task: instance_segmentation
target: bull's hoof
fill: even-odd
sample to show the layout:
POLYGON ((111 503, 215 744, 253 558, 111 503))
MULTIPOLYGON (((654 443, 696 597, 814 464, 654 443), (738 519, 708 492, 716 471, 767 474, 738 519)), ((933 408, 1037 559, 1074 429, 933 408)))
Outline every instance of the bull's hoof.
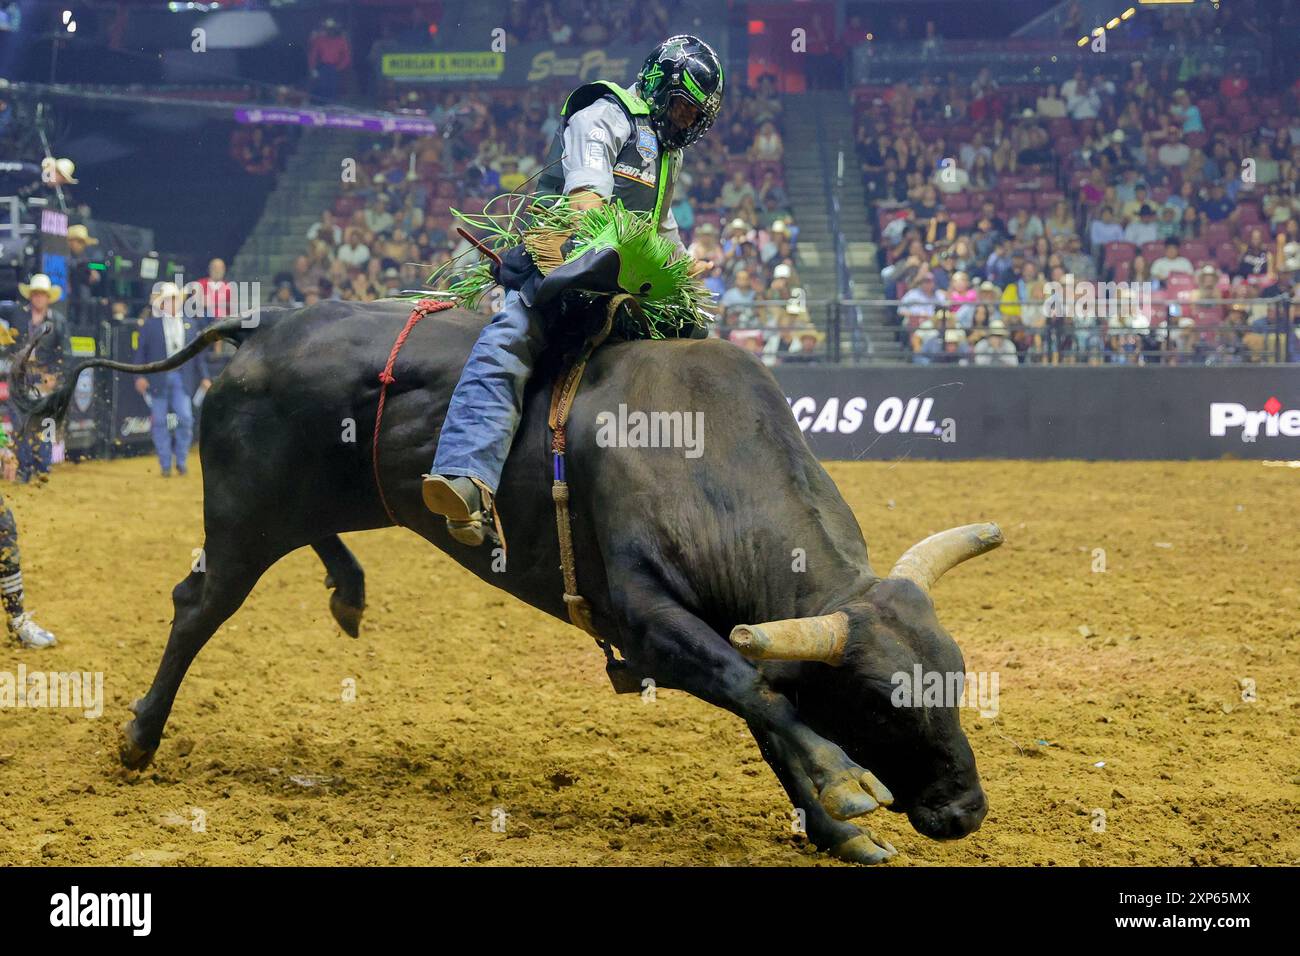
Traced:
POLYGON ((147 767, 151 762, 156 752, 156 748, 146 748, 136 740, 133 720, 123 726, 124 739, 119 752, 120 761, 126 769, 139 771, 147 767))
POLYGON ((882 805, 888 806, 893 800, 892 794, 873 774, 853 765, 850 770, 822 789, 818 795, 823 807, 834 819, 846 820, 872 812, 882 805))
POLYGON ((885 862, 897 855, 897 851, 892 844, 877 837, 868 830, 843 842, 834 847, 832 851, 837 858, 850 862, 866 865, 873 865, 885 862))
POLYGON ((359 629, 364 609, 350 605, 342 599, 338 591, 333 591, 330 600, 330 609, 334 618, 343 631, 353 638, 359 638, 359 629))
POLYGON ((879 808, 880 803, 853 780, 845 780, 832 785, 821 792, 820 800, 825 810, 835 819, 846 820, 872 812, 879 808))

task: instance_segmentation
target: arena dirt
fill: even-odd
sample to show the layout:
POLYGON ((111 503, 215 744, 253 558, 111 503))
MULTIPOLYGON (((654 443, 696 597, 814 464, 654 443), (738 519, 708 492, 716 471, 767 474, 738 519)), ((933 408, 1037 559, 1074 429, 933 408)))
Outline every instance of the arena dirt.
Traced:
MULTIPOLYGON (((306 550, 281 561, 201 654, 183 687, 155 765, 140 775, 121 771, 115 756, 127 705, 149 686, 171 619, 170 593, 201 543, 200 479, 158 479, 156 465, 137 460, 58 467, 49 486, 5 488, 19 520, 30 607, 61 639, 50 653, 3 646, 0 669, 103 671, 107 705, 97 721, 62 710, 0 710, 0 864, 674 864, 839 865, 792 836, 788 802, 739 719, 677 692, 660 691, 653 703, 611 693, 591 639, 480 582, 411 534, 395 530, 349 537, 368 574, 370 608, 359 641, 343 636, 328 614, 321 564, 306 550), (505 833, 492 832, 495 808, 505 812, 505 833), (356 701, 343 702, 348 680, 355 681, 356 701)), ((897 815, 877 813, 872 825, 902 850, 894 864, 1300 864, 1300 471, 1248 463, 900 463, 829 465, 866 532, 876 570, 883 573, 902 548, 937 528, 996 519, 1007 533, 1003 549, 954 571, 936 590, 938 613, 963 646, 968 669, 999 673, 999 716, 963 715, 992 807, 981 831, 960 842, 929 843, 897 815), (1243 700, 1242 679, 1254 680, 1256 701, 1243 700)))

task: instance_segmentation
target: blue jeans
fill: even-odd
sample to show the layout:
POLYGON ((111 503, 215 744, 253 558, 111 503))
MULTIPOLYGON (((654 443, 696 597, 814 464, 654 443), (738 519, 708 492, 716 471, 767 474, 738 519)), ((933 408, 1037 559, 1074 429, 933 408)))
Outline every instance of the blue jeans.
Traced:
POLYGON ((16 443, 16 453, 19 465, 16 478, 23 483, 29 482, 34 474, 48 474, 51 466, 52 452, 52 445, 43 439, 44 430, 40 422, 32 422, 19 436, 16 443))
POLYGON ((176 414, 177 423, 174 435, 175 457, 177 468, 183 470, 186 466, 186 457, 192 441, 193 429, 193 415, 191 402, 181 371, 173 370, 165 374, 159 387, 150 389, 151 401, 151 433, 162 471, 166 472, 170 470, 173 458, 173 437, 168 431, 167 417, 169 412, 176 414))
POLYGON ((493 317, 477 338, 452 396, 430 472, 444 477, 461 476, 476 478, 495 494, 522 412, 522 401, 527 380, 546 341, 541 313, 524 305, 515 290, 505 294, 503 310, 493 317))

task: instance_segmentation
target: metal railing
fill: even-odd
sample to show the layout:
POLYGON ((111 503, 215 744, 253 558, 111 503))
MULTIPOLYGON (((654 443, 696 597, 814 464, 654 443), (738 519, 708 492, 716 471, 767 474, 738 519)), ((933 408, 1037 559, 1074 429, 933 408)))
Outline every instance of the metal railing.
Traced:
POLYGON ((809 299, 801 296, 788 300, 767 299, 721 307, 712 333, 769 357, 771 365, 789 361, 872 365, 890 350, 869 348, 865 342, 894 343, 894 358, 912 364, 1132 364, 1153 365, 1275 363, 1300 362, 1300 305, 1283 297, 1216 299, 1157 304, 1147 312, 1122 309, 1100 315, 1049 316, 1049 300, 984 304, 990 311, 990 327, 1000 321, 1003 340, 1014 346, 1014 354, 1004 346, 975 348, 993 329, 973 324, 973 309, 939 306, 928 319, 914 313, 925 305, 898 299, 809 299))

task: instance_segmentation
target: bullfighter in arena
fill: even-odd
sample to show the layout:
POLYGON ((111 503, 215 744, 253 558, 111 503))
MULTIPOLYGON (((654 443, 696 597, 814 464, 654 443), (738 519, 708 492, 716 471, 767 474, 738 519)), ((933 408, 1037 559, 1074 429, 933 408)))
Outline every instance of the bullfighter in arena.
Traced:
MULTIPOLYGON (((652 215, 659 236, 675 244, 674 260, 688 257, 671 210, 673 189, 682 165, 682 150, 706 134, 721 112, 724 83, 722 64, 712 47, 694 36, 678 35, 661 42, 648 56, 631 91, 605 80, 581 85, 566 100, 548 164, 538 183, 537 196, 565 196, 569 210, 590 210, 621 202, 624 210, 652 215)), ((525 384, 546 342, 544 319, 531 298, 542 275, 531 261, 519 276, 500 280, 507 289, 503 307, 486 325, 472 350, 451 399, 430 472, 423 480, 423 498, 430 511, 446 516, 451 536, 466 545, 481 545, 491 524, 492 502, 520 419, 525 384)), ((692 264, 691 275, 709 268, 707 263, 692 264)))
MULTIPOLYGON (((16 524, 13 514, 4 499, 0 496, 0 598, 3 602, 9 632, 26 648, 42 648, 54 646, 56 642, 54 635, 36 623, 24 605, 24 593, 16 524)), ((0 472, 6 480, 13 480, 18 470, 18 461, 5 431, 0 428, 0 472)), ((0 330, 1 341, 8 338, 7 330, 0 330)))

